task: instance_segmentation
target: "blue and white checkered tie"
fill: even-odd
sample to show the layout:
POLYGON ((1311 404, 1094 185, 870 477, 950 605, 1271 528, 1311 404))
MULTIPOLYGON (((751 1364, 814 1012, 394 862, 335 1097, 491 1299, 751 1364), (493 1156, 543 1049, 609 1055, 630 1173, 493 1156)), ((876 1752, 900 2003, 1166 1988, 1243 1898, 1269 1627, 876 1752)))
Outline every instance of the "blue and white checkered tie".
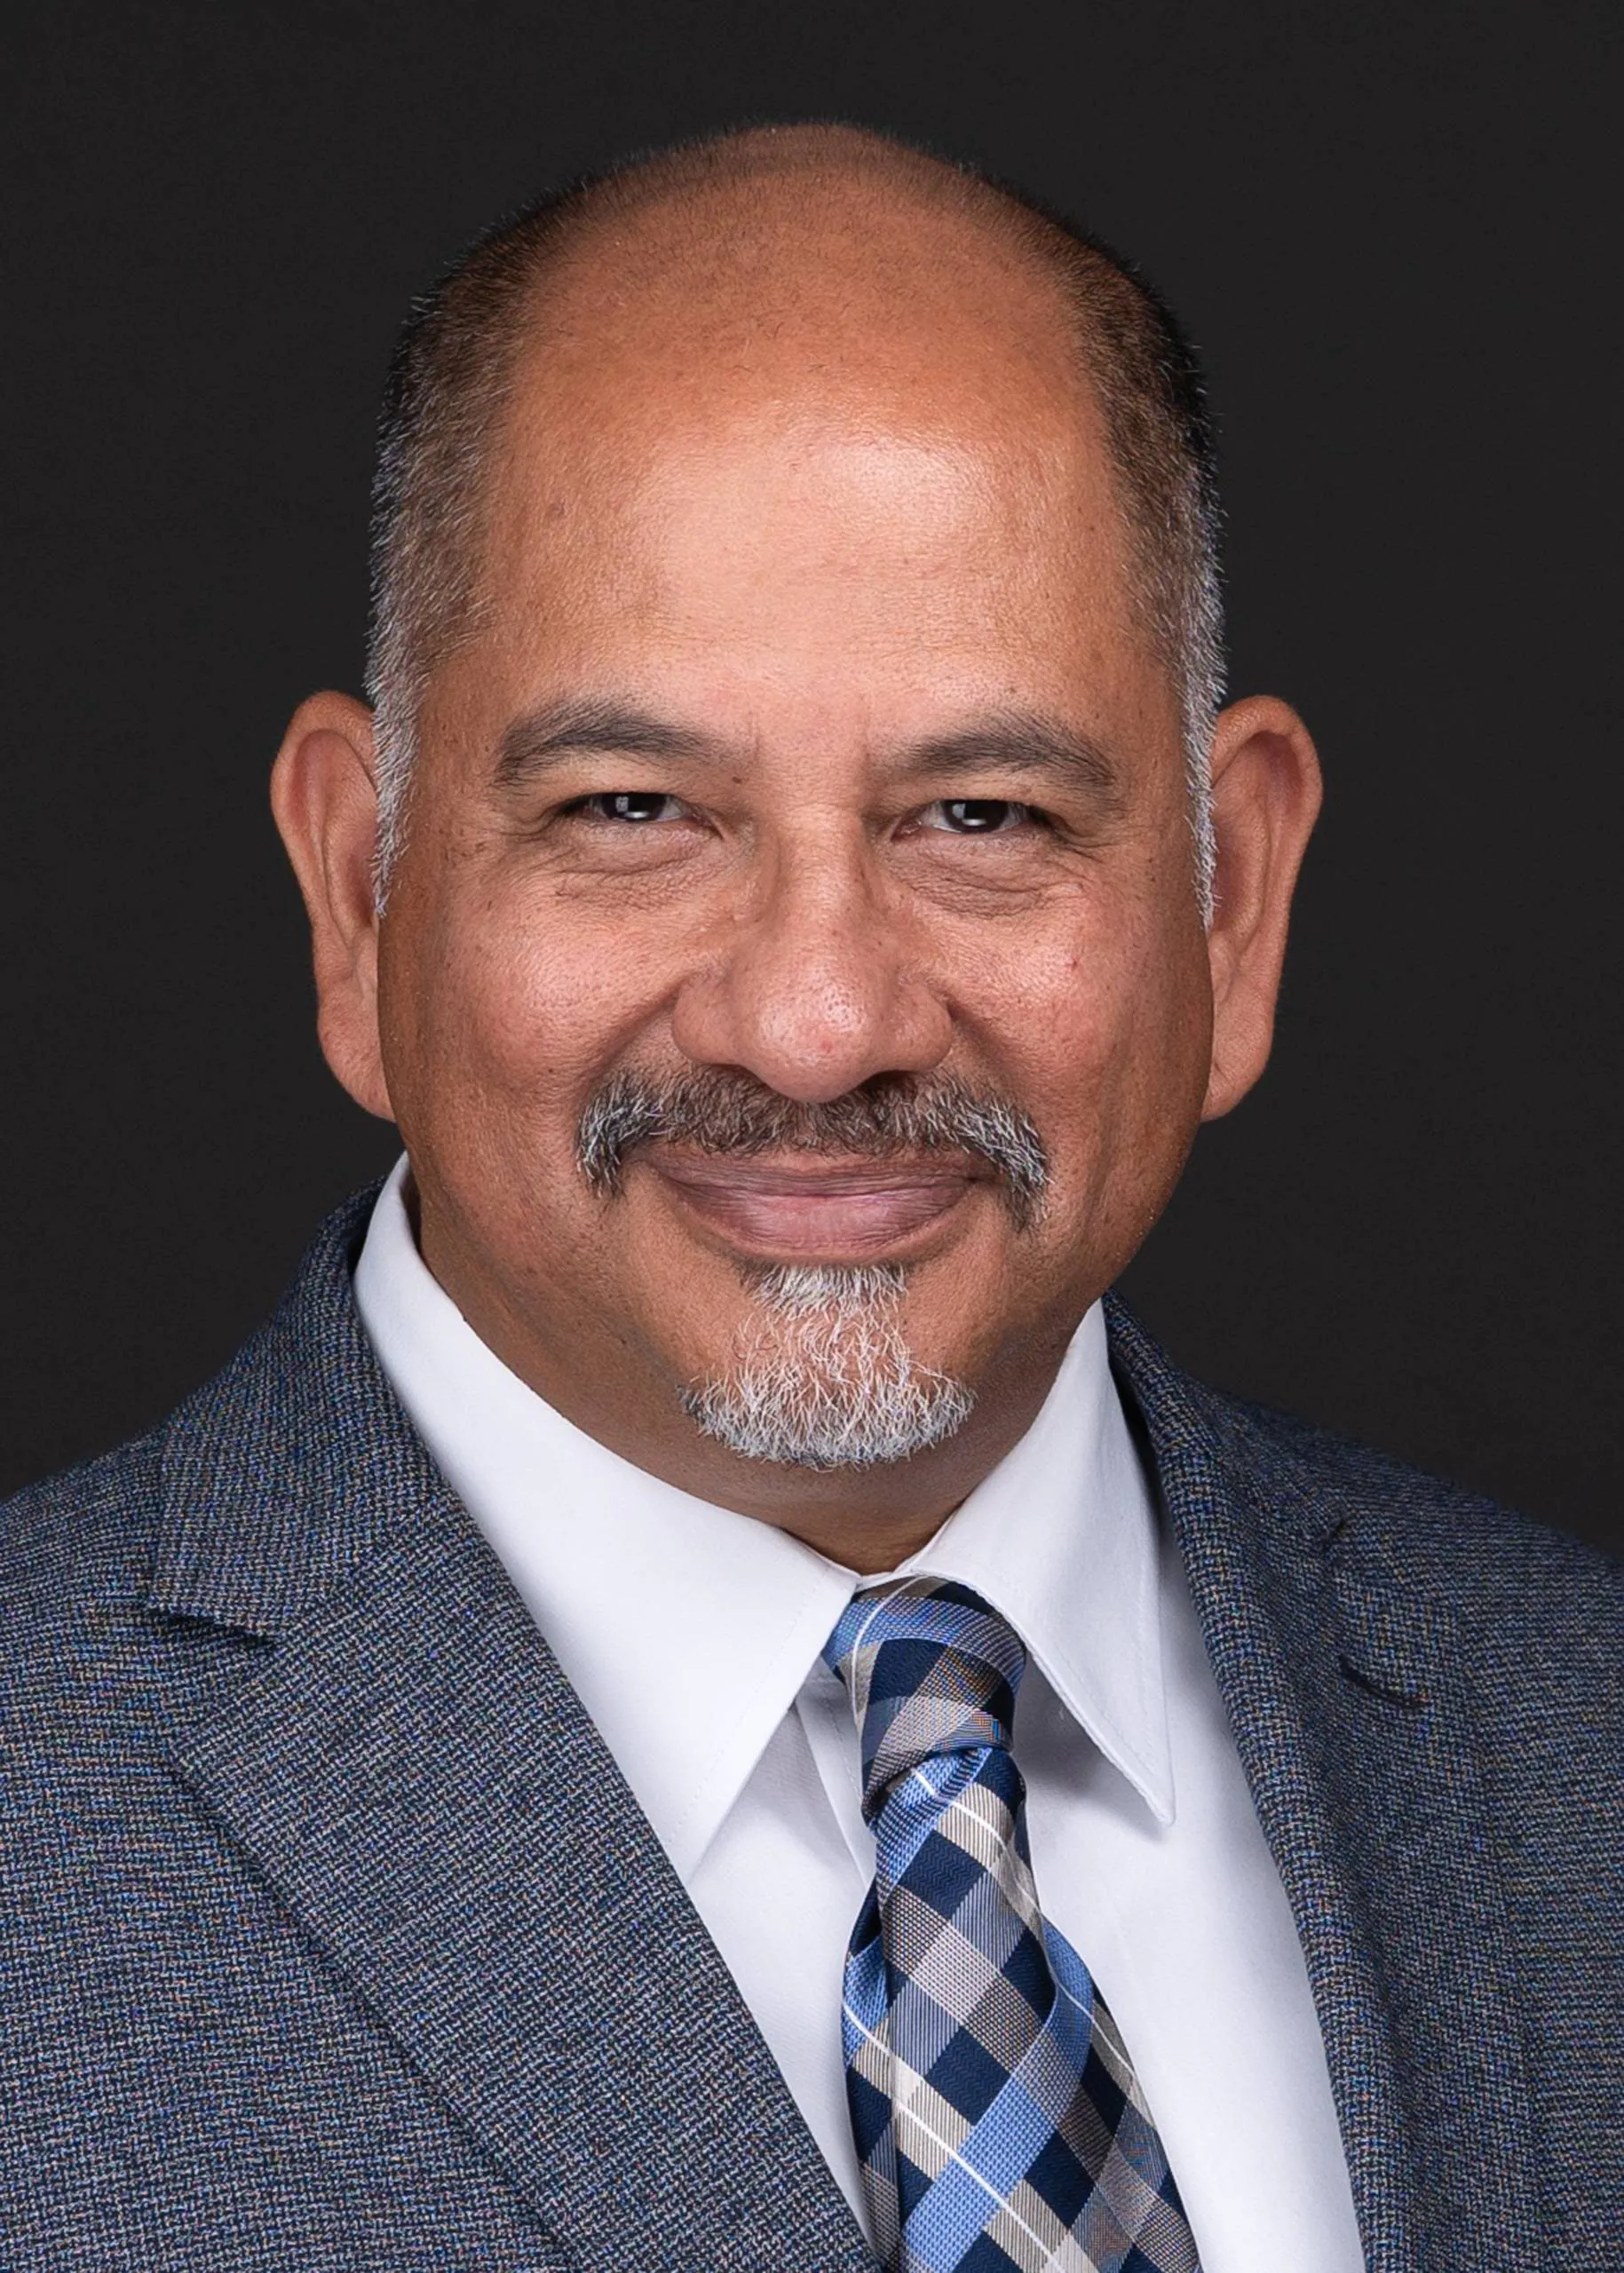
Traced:
POLYGON ((1024 1784, 1009 1747, 1026 1651, 1010 1627, 970 1588, 918 1578, 856 1596, 823 1651, 849 1690, 861 1738, 865 1814, 876 1837, 876 1881, 855 1927, 847 1958, 843 2029, 851 2114, 879 2253, 891 2273, 1199 2273, 1195 2248, 1161 2143, 1113 2022, 1079 1957, 1039 1912, 1026 1841, 1024 1784))

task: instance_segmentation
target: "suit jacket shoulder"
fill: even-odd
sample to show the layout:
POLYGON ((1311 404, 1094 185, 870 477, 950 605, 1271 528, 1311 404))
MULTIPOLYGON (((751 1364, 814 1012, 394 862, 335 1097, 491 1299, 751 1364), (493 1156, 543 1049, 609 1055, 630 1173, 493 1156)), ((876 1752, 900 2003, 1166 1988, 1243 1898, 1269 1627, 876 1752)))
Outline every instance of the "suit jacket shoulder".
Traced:
MULTIPOLYGON (((1558 1664, 1618 1666, 1624 1629, 1624 1563, 1555 1526, 1292 1414, 1189 1383, 1189 1392, 1202 1405, 1233 1474, 1249 1476, 1282 1507, 1296 1505, 1311 1526, 1328 1538, 1348 1533, 1370 1576, 1421 1591, 1483 1636, 1499 1630, 1535 1652, 1530 1667, 1540 1681, 1549 1668, 1539 1635, 1555 1632, 1558 1664)), ((1617 1699, 1617 1680, 1602 1687, 1617 1699)))
POLYGON ((1295 1507, 1327 1548, 1339 1627, 1355 1646, 1350 1660, 1405 1686, 1405 1631, 1446 1630, 1478 1715, 1480 1759, 1522 1868, 1554 1865, 1565 1872, 1570 1897, 1580 1894, 1581 1861, 1604 1897, 1624 1896, 1624 1563, 1562 1531, 1348 1439, 1270 1409, 1204 1391, 1232 1475, 1249 1475, 1278 1509, 1295 1507))
POLYGON ((85 1613, 89 1605, 117 1588, 123 1573, 132 1593, 144 1569, 144 1542, 150 1542, 162 1437, 161 1430, 34 1485, 0 1506, 0 1679, 32 1660, 37 1639, 47 1628, 85 1613))

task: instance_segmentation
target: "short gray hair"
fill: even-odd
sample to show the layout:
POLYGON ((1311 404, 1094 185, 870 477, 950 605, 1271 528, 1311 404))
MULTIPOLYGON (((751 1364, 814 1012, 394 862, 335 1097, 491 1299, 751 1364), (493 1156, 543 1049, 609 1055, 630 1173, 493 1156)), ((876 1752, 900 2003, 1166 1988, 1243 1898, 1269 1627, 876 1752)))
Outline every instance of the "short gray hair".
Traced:
POLYGON ((640 157, 537 201, 486 234, 411 310, 399 343, 384 400, 374 496, 368 693, 375 709, 379 814, 376 883, 380 907, 402 842, 423 692, 438 664, 479 630, 478 590, 490 455, 538 289, 549 268, 598 221, 615 222, 661 203, 697 200, 707 188, 772 173, 860 172, 960 211, 968 221, 995 231, 1059 282, 1075 314, 1077 342, 1098 395, 1135 552, 1135 602, 1150 640, 1178 685, 1199 904, 1209 916, 1214 886, 1209 768, 1212 726, 1224 695, 1218 506, 1202 376, 1194 352, 1168 309, 1135 269, 1091 235, 1017 189, 884 135, 844 126, 793 126, 730 132, 640 157))

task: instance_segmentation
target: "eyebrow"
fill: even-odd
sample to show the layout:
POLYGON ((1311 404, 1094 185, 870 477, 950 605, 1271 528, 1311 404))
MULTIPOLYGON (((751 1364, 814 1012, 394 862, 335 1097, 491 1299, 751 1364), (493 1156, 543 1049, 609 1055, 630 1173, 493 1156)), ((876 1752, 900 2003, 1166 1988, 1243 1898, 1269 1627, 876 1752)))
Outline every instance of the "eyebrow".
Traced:
MULTIPOLYGON (((583 754, 631 756, 684 764, 740 760, 736 745, 614 700, 567 699, 544 706, 513 721, 500 738, 495 765, 497 783, 510 788, 532 784, 561 760, 583 754)), ((1081 731, 1042 713, 1000 709, 947 735, 936 736, 896 753, 899 769, 909 774, 969 775, 986 772, 1010 773, 1089 793, 1110 805, 1119 801, 1121 787, 1119 769, 1102 744, 1081 731)))
POLYGON ((928 741, 909 753, 909 771, 970 774, 984 771, 1016 774, 1089 792, 1114 804, 1122 788, 1119 768, 1104 746, 1086 733, 1041 713, 1001 710, 954 733, 928 741))
POLYGON ((551 764, 564 757, 587 753, 632 756, 685 762, 714 759, 725 753, 716 739, 613 701, 567 700, 543 707, 511 723, 498 743, 495 772, 499 786, 519 787, 544 774, 551 764))

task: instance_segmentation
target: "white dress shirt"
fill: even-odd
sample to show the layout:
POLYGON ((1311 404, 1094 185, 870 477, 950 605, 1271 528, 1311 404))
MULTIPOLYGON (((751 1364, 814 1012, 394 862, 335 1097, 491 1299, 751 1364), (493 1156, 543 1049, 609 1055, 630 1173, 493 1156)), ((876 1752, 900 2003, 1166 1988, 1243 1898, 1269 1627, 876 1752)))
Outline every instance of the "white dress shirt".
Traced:
MULTIPOLYGON (((906 1568, 971 1586, 1012 1622, 1031 1654, 1016 1727, 1036 1883, 1043 1908, 1089 1966, 1121 2031, 1161 2132, 1207 2273, 1358 2273, 1363 2263, 1317 2018, 1288 1905, 1258 1826, 1174 1553, 1165 1540, 1109 1372, 1098 1306, 1085 1318, 1033 1427, 906 1568)), ((858 1736, 846 1694, 819 1653, 860 1580, 780 1530, 677 1491, 583 1434, 511 1374, 478 1338, 421 1262, 402 1198, 403 1161, 381 1195, 355 1275, 360 1312, 385 1372, 438 1464, 489 1540, 603 1737, 731 1971, 836 2181, 867 2223, 846 2103, 839 2025, 845 1945, 873 1875, 873 1841, 860 1814, 858 1736)))

